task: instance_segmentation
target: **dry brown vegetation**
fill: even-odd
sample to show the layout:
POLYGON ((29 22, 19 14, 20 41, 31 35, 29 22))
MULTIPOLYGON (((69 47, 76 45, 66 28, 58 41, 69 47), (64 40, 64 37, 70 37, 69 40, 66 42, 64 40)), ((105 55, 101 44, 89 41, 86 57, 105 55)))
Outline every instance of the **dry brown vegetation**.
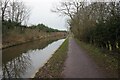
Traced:
POLYGON ((41 30, 36 29, 32 29, 28 28, 26 29, 25 29, 21 32, 20 32, 16 29, 8 32, 5 37, 4 35, 3 38, 3 44, 2 48, 4 48, 12 46, 23 43, 30 41, 41 39, 47 38, 60 37, 60 38, 65 36, 66 33, 62 32, 56 32, 48 33, 41 30))

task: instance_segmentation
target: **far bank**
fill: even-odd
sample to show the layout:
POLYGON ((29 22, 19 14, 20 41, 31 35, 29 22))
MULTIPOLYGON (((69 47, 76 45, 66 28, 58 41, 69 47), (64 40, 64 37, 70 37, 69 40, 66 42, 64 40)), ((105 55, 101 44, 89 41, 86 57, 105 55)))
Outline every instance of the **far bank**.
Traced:
POLYGON ((62 31, 55 29, 50 28, 42 24, 34 25, 27 27, 29 26, 17 25, 12 25, 12 22, 9 26, 7 21, 6 23, 2 25, 3 29, 2 27, 2 46, 0 46, 0 48, 5 49, 3 48, 7 48, 13 46, 14 46, 28 42, 36 40, 43 40, 49 38, 49 39, 54 38, 60 39, 65 37, 67 36, 67 32, 66 31, 62 31))

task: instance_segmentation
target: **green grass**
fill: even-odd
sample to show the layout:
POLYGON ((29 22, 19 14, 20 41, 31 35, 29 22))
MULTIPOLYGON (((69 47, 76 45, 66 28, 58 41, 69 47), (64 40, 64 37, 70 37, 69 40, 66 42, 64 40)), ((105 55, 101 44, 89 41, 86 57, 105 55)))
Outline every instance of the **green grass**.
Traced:
POLYGON ((35 78, 39 78, 37 77, 42 78, 60 78, 61 77, 61 73, 63 70, 65 60, 67 56, 68 46, 68 37, 59 48, 48 61, 41 69, 40 67, 40 70, 36 73, 35 78))
POLYGON ((102 50, 90 44, 85 43, 80 41, 76 39, 76 41, 80 46, 81 47, 85 50, 87 51, 88 55, 90 55, 93 59, 98 65, 99 66, 108 73, 109 73, 109 76, 116 77, 118 77, 118 60, 112 56, 110 55, 108 55, 110 54, 102 51, 100 51, 102 50))

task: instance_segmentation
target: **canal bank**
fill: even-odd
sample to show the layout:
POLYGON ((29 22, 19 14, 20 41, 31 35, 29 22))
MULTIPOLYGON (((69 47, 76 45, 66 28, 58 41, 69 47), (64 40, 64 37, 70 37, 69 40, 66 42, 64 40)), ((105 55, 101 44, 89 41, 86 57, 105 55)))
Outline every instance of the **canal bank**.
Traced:
POLYGON ((30 38, 26 39, 23 37, 23 36, 18 38, 17 40, 15 37, 10 37, 9 39, 9 37, 1 39, 3 40, 2 46, 0 46, 0 50, 2 48, 3 49, 15 46, 27 43, 27 42, 31 42, 37 40, 41 40, 41 41, 45 39, 58 39, 65 38, 67 36, 66 33, 62 32, 57 32, 49 34, 42 36, 36 36, 29 39, 30 38), (11 39, 12 39, 12 40, 11 41, 11 39))
POLYGON ((56 51, 53 55, 43 67, 39 69, 39 70, 36 74, 34 78, 60 78, 62 75, 61 74, 63 70, 65 60, 67 56, 68 46, 68 37, 63 43, 56 51))

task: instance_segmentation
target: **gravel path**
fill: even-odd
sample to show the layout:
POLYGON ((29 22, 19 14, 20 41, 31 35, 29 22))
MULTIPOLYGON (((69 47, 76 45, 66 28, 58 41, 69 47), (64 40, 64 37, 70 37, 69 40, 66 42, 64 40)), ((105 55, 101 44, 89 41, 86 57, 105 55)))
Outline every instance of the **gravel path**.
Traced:
POLYGON ((106 77, 103 73, 102 69, 98 67, 95 63, 90 57, 90 56, 87 55, 85 51, 80 48, 78 44, 77 44, 73 38, 70 38, 69 40, 69 44, 68 55, 66 60, 65 63, 64 71, 62 73, 63 78, 106 78, 106 77))

